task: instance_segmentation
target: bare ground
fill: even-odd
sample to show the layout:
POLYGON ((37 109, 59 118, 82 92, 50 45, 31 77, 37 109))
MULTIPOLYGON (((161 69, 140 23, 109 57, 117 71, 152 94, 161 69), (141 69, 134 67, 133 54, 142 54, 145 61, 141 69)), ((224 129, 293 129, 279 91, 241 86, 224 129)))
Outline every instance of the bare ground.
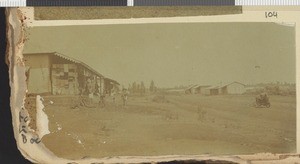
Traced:
POLYGON ((144 156, 165 155, 222 154, 250 154, 262 152, 283 153, 296 152, 296 98, 293 96, 271 96, 270 99, 272 105, 271 108, 253 108, 254 96, 245 95, 233 96, 211 96, 189 95, 147 95, 145 96, 133 96, 129 97, 127 107, 123 107, 120 95, 116 99, 116 103, 112 103, 111 97, 107 99, 107 105, 104 109, 99 107, 93 108, 81 108, 71 109, 71 105, 63 106, 55 103, 51 106, 47 106, 46 111, 49 118, 49 126, 51 133, 43 137, 42 141, 50 151, 61 157, 72 159, 77 159, 89 157, 97 158, 115 156, 144 156), (157 96, 164 101, 152 101, 157 100, 157 96))

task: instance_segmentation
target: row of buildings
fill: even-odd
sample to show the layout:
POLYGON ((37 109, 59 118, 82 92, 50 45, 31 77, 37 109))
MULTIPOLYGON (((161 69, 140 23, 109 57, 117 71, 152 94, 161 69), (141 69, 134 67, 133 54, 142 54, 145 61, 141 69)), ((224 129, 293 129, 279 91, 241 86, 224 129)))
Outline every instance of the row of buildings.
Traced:
POLYGON ((237 94, 244 94, 246 91, 246 85, 239 82, 233 82, 223 85, 216 86, 204 85, 193 85, 184 90, 186 94, 197 94, 210 95, 214 95, 237 94))
POLYGON ((116 81, 112 79, 106 77, 101 74, 86 64, 80 61, 67 56, 56 52, 50 53, 38 53, 24 54, 26 70, 28 94, 37 94, 60 95, 67 95, 92 94, 90 93, 99 94, 109 94, 119 89, 120 84, 116 81))

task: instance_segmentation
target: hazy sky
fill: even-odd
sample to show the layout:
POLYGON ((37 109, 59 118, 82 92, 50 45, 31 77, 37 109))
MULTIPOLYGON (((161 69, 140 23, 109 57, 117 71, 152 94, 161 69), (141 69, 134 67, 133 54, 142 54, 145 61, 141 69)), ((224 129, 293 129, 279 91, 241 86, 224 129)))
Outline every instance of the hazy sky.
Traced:
POLYGON ((212 84, 225 83, 233 81, 237 81, 248 84, 259 82, 295 82, 296 69, 295 60, 295 28, 272 23, 172 23, 167 24, 151 24, 107 25, 51 27, 35 27, 28 30, 29 34, 29 40, 25 45, 25 53, 53 52, 57 52, 80 60, 94 68, 102 74, 116 80, 126 86, 131 82, 135 81, 139 82, 144 81, 148 86, 151 80, 161 87, 172 87, 178 85, 201 84, 212 84))

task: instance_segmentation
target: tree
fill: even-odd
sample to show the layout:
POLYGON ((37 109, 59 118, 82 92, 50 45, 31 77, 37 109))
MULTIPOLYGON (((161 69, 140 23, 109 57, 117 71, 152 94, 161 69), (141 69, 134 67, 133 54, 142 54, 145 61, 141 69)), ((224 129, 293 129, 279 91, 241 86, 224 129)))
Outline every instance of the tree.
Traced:
POLYGON ((141 89, 141 85, 139 84, 137 84, 137 88, 136 93, 140 93, 141 89))
POLYGON ((128 90, 131 94, 133 92, 132 89, 132 87, 130 83, 128 86, 128 90))
POLYGON ((132 87, 132 92, 135 93, 137 92, 137 86, 136 82, 133 82, 132 87))
POLYGON ((151 91, 149 92, 155 92, 156 89, 153 79, 150 84, 149 90, 151 91))
POLYGON ((144 95, 146 91, 146 89, 143 81, 141 82, 140 93, 142 95, 144 95))

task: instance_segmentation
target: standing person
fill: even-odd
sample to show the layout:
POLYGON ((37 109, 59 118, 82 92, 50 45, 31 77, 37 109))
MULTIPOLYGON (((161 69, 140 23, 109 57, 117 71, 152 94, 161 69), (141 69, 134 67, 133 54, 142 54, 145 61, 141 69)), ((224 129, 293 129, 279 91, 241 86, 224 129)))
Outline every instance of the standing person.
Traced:
POLYGON ((124 88, 122 91, 122 96, 123 104, 124 108, 127 104, 128 94, 129 94, 127 90, 127 89, 124 88))
POLYGON ((93 101, 93 87, 92 82, 90 78, 87 79, 87 85, 86 83, 87 87, 89 101, 89 105, 91 105, 93 101))
POLYGON ((101 94, 100 95, 100 99, 99 104, 101 108, 104 108, 105 106, 105 93, 101 94))
POLYGON ((116 96, 115 98, 116 94, 115 90, 113 90, 112 89, 111 94, 112 100, 114 105, 115 103, 115 102, 116 96))

